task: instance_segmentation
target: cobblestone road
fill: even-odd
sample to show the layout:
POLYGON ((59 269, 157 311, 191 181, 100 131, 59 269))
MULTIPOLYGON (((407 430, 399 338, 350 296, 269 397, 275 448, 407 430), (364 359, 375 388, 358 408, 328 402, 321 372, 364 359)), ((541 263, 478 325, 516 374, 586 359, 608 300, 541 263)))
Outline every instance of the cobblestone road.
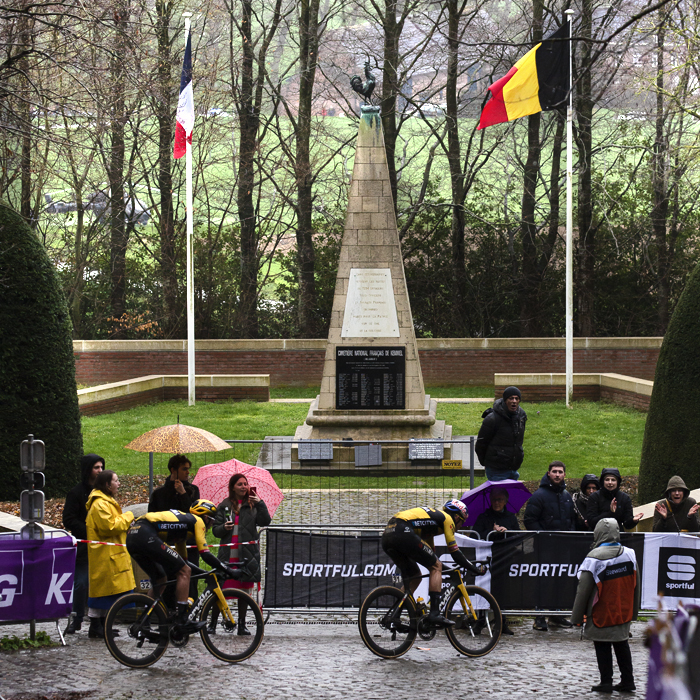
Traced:
MULTIPOLYGON (((469 659, 456 653, 442 634, 431 642, 417 642, 404 657, 390 662, 377 658, 363 646, 355 624, 279 624, 271 617, 262 646, 252 658, 243 663, 231 665, 220 662, 207 652, 199 638, 193 638, 184 650, 170 648, 156 665, 146 670, 131 670, 114 661, 102 641, 88 640, 85 630, 69 639, 68 646, 0 655, 0 695, 7 700, 75 698, 122 700, 143 698, 168 700, 210 698, 220 699, 265 700, 271 697, 310 700, 401 700, 409 698, 524 698, 539 695, 546 699, 600 697, 590 693, 590 686, 598 680, 593 645, 579 639, 579 630, 558 630, 545 633, 533 632, 529 618, 514 627, 516 636, 504 638, 492 653, 481 659, 469 659)), ((639 699, 645 695, 647 653, 642 644, 643 623, 633 623, 631 645, 639 699)), ((1 628, 0 634, 25 634, 27 628, 1 628)), ((55 636, 55 626, 37 625, 55 636)))

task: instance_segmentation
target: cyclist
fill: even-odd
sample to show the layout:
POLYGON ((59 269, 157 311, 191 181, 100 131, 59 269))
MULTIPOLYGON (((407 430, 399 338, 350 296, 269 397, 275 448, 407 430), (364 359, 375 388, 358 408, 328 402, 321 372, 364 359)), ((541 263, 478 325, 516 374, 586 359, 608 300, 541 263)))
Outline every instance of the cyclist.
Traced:
POLYGON ((400 570, 404 584, 404 590, 409 589, 412 595, 420 583, 421 574, 417 564, 423 565, 429 572, 429 589, 430 605, 429 620, 435 627, 443 627, 456 624, 441 614, 439 608, 442 585, 442 563, 434 552, 434 535, 443 534, 449 551, 455 563, 475 575, 483 574, 486 567, 470 563, 459 549, 455 539, 455 532, 466 520, 468 513, 466 505, 458 500, 448 500, 440 510, 424 507, 418 507, 396 513, 389 521, 382 536, 382 548, 400 570))
POLYGON ((240 572, 231 569, 218 560, 209 550, 205 537, 207 527, 212 523, 217 509, 215 504, 204 499, 197 499, 186 513, 175 510, 148 513, 134 520, 126 540, 127 549, 132 557, 151 578, 152 588, 150 595, 155 596, 157 586, 161 592, 168 576, 176 576, 175 591, 178 611, 174 620, 183 633, 195 633, 205 625, 205 621, 187 622, 189 585, 192 568, 198 569, 186 561, 185 540, 193 535, 202 560, 212 567, 225 573, 227 577, 237 579, 240 572))

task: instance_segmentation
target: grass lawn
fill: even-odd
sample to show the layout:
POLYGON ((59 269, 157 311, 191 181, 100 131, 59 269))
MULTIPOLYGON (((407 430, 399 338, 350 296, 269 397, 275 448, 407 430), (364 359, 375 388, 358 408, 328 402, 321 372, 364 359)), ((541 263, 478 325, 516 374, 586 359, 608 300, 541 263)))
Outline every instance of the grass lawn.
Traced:
MULTIPOLYGON (((618 467, 623 475, 638 474, 646 414, 604 403, 576 402, 571 410, 558 403, 522 404, 529 417, 525 437, 525 460, 520 472, 522 480, 540 480, 551 460, 558 459, 567 464, 567 477, 578 478, 589 472, 599 473, 602 467, 618 467)), ((308 404, 273 404, 246 402, 214 403, 200 402, 190 409, 186 401, 174 401, 139 407, 118 413, 82 418, 84 449, 104 456, 108 467, 122 474, 148 474, 148 455, 124 449, 124 445, 148 430, 177 422, 206 429, 225 439, 261 439, 268 435, 293 435, 296 427, 305 420, 308 404)), ((453 435, 477 434, 481 422, 481 415, 486 407, 482 404, 441 404, 438 409, 438 417, 453 425, 453 435)), ((234 457, 248 463, 255 463, 259 447, 255 445, 238 445, 234 448, 218 453, 189 454, 195 469, 207 463, 222 461, 234 457)), ((306 488, 321 485, 341 487, 336 478, 298 477, 281 485, 306 488)), ((450 476, 427 479, 405 478, 407 484, 392 482, 392 487, 410 485, 442 486, 450 476)), ((154 459, 155 474, 166 474, 169 455, 155 454, 154 459)), ((317 395, 314 389, 286 389, 293 397, 317 395)), ((342 487, 365 486, 363 477, 353 477, 352 484, 343 482, 342 487)))

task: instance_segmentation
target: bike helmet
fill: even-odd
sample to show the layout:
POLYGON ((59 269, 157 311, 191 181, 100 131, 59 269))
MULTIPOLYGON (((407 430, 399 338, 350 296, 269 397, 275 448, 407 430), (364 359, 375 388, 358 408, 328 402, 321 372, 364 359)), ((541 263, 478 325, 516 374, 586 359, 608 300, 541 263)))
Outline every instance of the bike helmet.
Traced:
POLYGON ((214 517, 218 507, 212 502, 205 499, 197 499, 189 509, 190 513, 202 517, 207 516, 214 517))
POLYGON ((466 505, 460 500, 453 499, 446 502, 441 510, 446 513, 453 517, 457 515, 461 516, 463 520, 466 520, 468 516, 468 510, 466 505))

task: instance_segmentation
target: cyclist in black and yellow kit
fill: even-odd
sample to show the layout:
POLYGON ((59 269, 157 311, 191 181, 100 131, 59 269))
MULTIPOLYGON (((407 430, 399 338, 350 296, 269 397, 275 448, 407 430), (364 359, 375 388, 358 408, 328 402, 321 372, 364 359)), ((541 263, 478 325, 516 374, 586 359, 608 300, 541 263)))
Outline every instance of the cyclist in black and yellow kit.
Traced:
POLYGON ((384 551, 400 569, 404 583, 413 595, 418 586, 421 576, 417 563, 429 570, 430 622, 437 627, 444 627, 455 623, 441 615, 439 607, 442 585, 442 564, 434 551, 434 535, 444 534, 448 550, 456 564, 475 575, 484 573, 484 566, 470 563, 460 550, 455 540, 455 532, 466 520, 468 513, 466 505, 458 500, 449 500, 440 510, 424 507, 418 507, 399 512, 391 518, 384 531, 381 543, 384 551))
POLYGON ((170 576, 176 576, 175 590, 177 605, 177 614, 175 621, 185 633, 196 633, 206 622, 187 622, 189 585, 192 565, 186 561, 185 543, 188 536, 194 536, 198 550, 203 561, 226 574, 228 578, 239 578, 239 572, 226 566, 210 552, 206 540, 206 530, 216 513, 216 504, 200 498, 191 505, 189 514, 174 510, 148 513, 134 520, 127 535, 126 546, 131 556, 151 578, 152 584, 151 595, 155 595, 155 587, 162 587, 170 576))

